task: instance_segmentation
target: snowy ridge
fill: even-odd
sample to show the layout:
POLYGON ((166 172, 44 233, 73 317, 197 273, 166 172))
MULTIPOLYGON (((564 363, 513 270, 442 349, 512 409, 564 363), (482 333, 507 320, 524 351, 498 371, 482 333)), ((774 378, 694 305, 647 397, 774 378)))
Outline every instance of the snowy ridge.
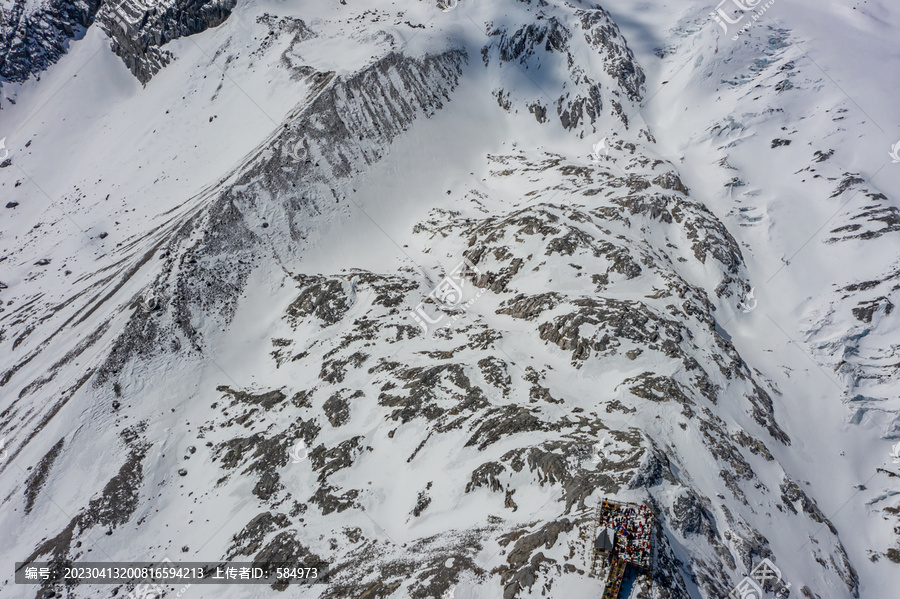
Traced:
MULTIPOLYGON (((189 323, 215 316, 218 323, 229 323, 256 259, 273 251, 274 262, 264 268, 293 267, 292 249, 316 227, 316 217, 334 210, 342 187, 368 163, 377 161, 385 146, 420 114, 432 112, 454 87, 464 55, 452 51, 444 55, 411 61, 391 53, 366 70, 351 78, 328 83, 333 74, 317 74, 318 85, 326 88, 316 94, 314 101, 257 151, 248 164, 203 212, 179 226, 168 246, 162 249, 168 272, 154 284, 152 295, 163 304, 172 307, 171 322, 181 333, 186 344, 199 350, 200 332, 189 323)), ((151 313, 132 321, 97 378, 101 385, 142 346, 152 344, 163 332, 151 313)))

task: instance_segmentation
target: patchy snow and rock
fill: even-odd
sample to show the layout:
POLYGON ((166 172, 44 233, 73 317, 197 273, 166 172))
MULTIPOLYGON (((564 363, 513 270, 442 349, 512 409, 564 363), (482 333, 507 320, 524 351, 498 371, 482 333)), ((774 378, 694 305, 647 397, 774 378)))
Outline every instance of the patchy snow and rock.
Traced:
MULTIPOLYGON (((732 11, 726 28, 700 3, 512 1, 199 2, 176 4, 146 0, 121 6, 10 2, 0 7, 0 137, 6 137, 0 182, 6 205, 0 236, 0 526, 3 563, 60 559, 79 561, 323 561, 331 564, 330 583, 301 588, 192 585, 189 597, 253 596, 462 598, 600 596, 605 581, 591 554, 595 507, 601 497, 646 504, 657 521, 652 572, 630 577, 621 597, 722 598, 764 557, 777 564, 796 597, 889 597, 900 582, 900 473, 890 454, 900 437, 897 321, 900 168, 889 157, 900 112, 888 93, 900 70, 891 50, 900 12, 883 0, 848 7, 803 2, 767 4, 764 18, 732 11)), ((54 587, 15 585, 11 576, 0 584, 4 597, 53 597, 54 587)), ((79 586, 63 592, 72 597, 126 596, 130 586, 79 586)))

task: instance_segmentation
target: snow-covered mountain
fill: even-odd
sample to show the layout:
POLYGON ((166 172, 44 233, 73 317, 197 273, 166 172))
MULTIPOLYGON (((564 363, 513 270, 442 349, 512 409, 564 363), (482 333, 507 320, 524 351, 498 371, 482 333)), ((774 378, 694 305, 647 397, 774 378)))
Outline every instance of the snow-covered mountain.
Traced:
POLYGON ((628 581, 622 598, 722 598, 764 557, 778 566, 794 597, 888 599, 900 588, 900 467, 889 454, 900 439, 900 349, 896 300, 900 286, 900 163, 900 109, 892 96, 900 70, 893 42, 900 10, 884 0, 863 2, 673 3, 496 0, 127 2, 120 4, 13 2, 0 6, 0 158, 3 222, 0 234, 0 519, 3 597, 127 597, 129 587, 15 585, 11 564, 26 561, 329 561, 330 583, 305 587, 194 586, 166 597, 432 597, 483 598, 602 596, 604 571, 591 562, 595 504, 603 497, 651 505, 657 522, 653 573, 628 581))

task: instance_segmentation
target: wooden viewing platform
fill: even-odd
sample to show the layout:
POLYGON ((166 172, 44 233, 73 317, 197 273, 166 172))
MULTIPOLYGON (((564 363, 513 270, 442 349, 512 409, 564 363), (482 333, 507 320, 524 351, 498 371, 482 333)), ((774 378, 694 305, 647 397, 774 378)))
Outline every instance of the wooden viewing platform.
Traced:
POLYGON ((593 546, 593 563, 604 557, 610 560, 603 599, 618 599, 628 566, 631 565, 642 571, 650 571, 652 560, 652 541, 654 524, 652 512, 647 506, 636 504, 617 502, 603 499, 597 506, 596 525, 593 546))

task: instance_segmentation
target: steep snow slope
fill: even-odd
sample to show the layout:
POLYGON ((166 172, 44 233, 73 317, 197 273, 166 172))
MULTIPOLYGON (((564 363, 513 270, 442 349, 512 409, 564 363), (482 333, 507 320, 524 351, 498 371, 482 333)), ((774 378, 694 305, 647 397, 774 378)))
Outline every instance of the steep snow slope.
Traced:
MULTIPOLYGON (((855 532, 841 537, 853 554, 869 556, 869 560, 854 560, 861 574, 863 596, 890 596, 893 586, 865 585, 888 564, 879 561, 886 549, 896 562, 895 479, 891 474, 890 447, 897 442, 897 323, 891 299, 896 296, 896 191, 900 177, 887 152, 896 141, 897 108, 877 87, 876 78, 861 76, 860 64, 877 64, 880 72, 897 72, 896 58, 884 52, 897 16, 878 3, 819 6, 792 3, 770 7, 762 20, 735 41, 697 26, 701 15, 670 14, 688 41, 673 46, 661 64, 657 79, 669 81, 643 113, 653 127, 667 127, 677 123, 691 134, 661 139, 664 155, 684 158, 683 176, 689 186, 709 188, 708 203, 742 242, 759 309, 726 325, 745 358, 778 381, 781 390, 795 394, 797 400, 785 406, 795 422, 805 422, 804 432, 791 435, 802 439, 806 452, 791 451, 778 459, 794 461, 839 529, 855 532), (812 466, 828 460, 827 469, 812 466), (792 353, 801 360, 789 362, 792 353)), ((635 14, 621 18, 625 24, 640 20, 635 14)), ((796 547, 807 547, 805 538, 796 547)))
MULTIPOLYGON (((604 496, 651 503, 661 522, 654 580, 638 578, 630 596, 722 597, 761 556, 775 560, 796 592, 810 597, 887 597, 896 586, 897 500, 888 454, 896 429, 895 313, 896 243, 888 139, 867 140, 869 117, 842 92, 846 80, 878 91, 880 82, 849 71, 840 57, 810 40, 828 21, 792 32, 810 7, 786 8, 733 40, 709 20, 708 7, 607 5, 524 2, 462 2, 447 12, 432 3, 320 5, 240 4, 220 27, 164 44, 174 58, 141 87, 95 26, 40 80, 4 86, 3 132, 13 152, 0 177, 9 208, 3 225, 2 412, 4 561, 68 556, 77 559, 321 558, 334 563, 333 584, 289 592, 310 596, 504 597, 600 593, 604 579, 586 560, 593 502, 604 496), (470 307, 443 312, 426 297, 465 257, 474 267, 461 285, 470 307), (410 315, 424 300, 423 313, 449 327, 424 332, 410 315), (822 73, 806 44, 825 54, 838 73, 822 73), (294 464, 290 454, 301 440, 309 457, 294 464), (743 313, 751 288, 760 303, 743 313), (590 456, 599 440, 607 453, 590 456)), ((846 41, 875 54, 888 40, 872 20, 831 8, 833 18, 853 25, 846 41)), ((273 595, 271 588, 192 587, 195 596, 273 595)), ((877 121, 896 122, 896 109, 881 102, 868 106, 877 121)), ((77 596, 108 596, 109 587, 78 587, 77 596)), ((36 591, 5 582, 4 595, 29 596, 36 591)), ((867 5, 866 13, 891 23, 891 11, 867 5)))

